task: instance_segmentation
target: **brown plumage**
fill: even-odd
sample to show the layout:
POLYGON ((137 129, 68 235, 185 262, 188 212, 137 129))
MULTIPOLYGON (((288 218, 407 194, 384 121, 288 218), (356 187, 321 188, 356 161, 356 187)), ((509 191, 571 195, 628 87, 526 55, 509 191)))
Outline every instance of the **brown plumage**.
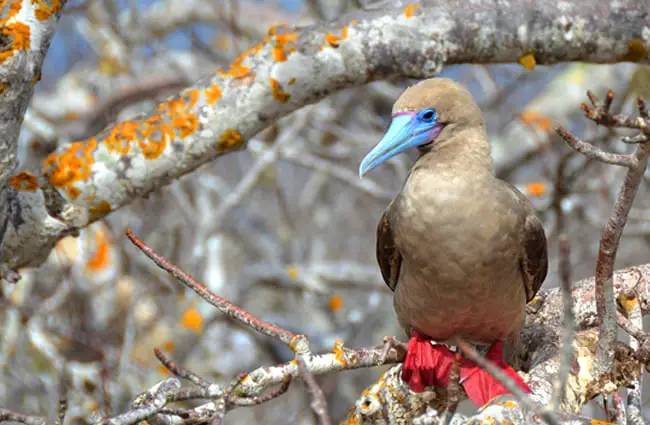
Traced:
POLYGON ((547 275, 547 254, 544 230, 529 201, 513 186, 496 178, 493 173, 490 151, 480 110, 467 90, 448 79, 437 78, 424 81, 406 90, 394 105, 393 116, 434 108, 442 129, 431 143, 419 147, 421 155, 412 168, 400 192, 387 208, 377 227, 377 257, 385 282, 394 293, 394 307, 400 324, 410 336, 415 330, 443 344, 456 335, 474 344, 490 344, 502 340, 515 340, 524 321, 526 302, 532 299, 547 275))

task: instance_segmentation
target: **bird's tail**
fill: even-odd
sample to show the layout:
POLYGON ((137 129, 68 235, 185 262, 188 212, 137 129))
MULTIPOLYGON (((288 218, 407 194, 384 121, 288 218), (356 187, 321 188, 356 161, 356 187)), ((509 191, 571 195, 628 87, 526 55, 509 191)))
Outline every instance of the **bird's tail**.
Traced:
MULTIPOLYGON (((402 379, 408 383, 410 389, 415 392, 423 392, 427 386, 439 386, 446 387, 449 382, 449 376, 456 354, 443 344, 432 345, 430 339, 415 331, 408 344, 407 352, 402 371, 402 379)), ((460 368, 460 382, 468 396, 478 407, 483 406, 492 399, 498 396, 511 393, 508 389, 490 374, 468 359, 462 358, 460 368)), ((507 374, 525 392, 532 392, 528 386, 512 367, 503 360, 503 341, 497 341, 490 349, 485 357, 507 374)))

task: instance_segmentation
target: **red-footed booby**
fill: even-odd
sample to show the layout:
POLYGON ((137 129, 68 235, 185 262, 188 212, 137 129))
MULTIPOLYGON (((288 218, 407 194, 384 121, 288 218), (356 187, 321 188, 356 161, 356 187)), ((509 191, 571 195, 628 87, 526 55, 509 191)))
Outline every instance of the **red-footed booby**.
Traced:
MULTIPOLYGON (((446 345, 456 337, 480 346, 490 347, 486 356, 504 370, 526 391, 531 390, 503 358, 503 341, 515 344, 524 321, 526 305, 540 288, 547 274, 547 250, 544 229, 528 199, 513 186, 495 177, 481 111, 468 91, 449 79, 435 78, 423 81, 407 89, 395 103, 391 123, 385 135, 360 163, 360 177, 388 159, 410 148, 418 148, 421 155, 412 168, 400 192, 390 204, 379 221, 377 232, 377 258, 385 282, 394 293, 394 307, 400 324, 411 338, 402 371, 402 378, 412 390, 419 392, 432 385, 446 386, 454 354, 446 345)), ((465 358, 461 363, 461 383, 471 400, 480 407, 496 396, 509 393, 501 383, 465 358)))

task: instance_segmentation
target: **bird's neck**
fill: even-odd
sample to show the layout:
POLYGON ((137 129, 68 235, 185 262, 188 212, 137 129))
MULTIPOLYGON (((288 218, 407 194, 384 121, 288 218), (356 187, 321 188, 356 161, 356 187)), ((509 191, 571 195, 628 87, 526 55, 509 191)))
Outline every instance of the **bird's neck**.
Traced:
POLYGON ((414 171, 420 168, 425 168, 435 172, 436 169, 455 170, 459 173, 467 173, 474 174, 478 177, 487 174, 493 175, 493 170, 489 144, 486 137, 485 131, 481 128, 475 128, 457 132, 451 137, 434 141, 427 150, 423 151, 420 157, 416 162, 413 168, 414 171))

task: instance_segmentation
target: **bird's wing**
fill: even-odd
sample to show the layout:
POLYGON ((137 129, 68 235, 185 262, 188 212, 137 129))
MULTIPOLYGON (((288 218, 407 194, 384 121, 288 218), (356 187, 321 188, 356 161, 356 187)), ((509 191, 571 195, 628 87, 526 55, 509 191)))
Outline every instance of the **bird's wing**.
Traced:
POLYGON ((379 264, 384 281, 393 292, 397 285, 402 259, 401 255, 395 243, 388 216, 388 208, 383 214, 377 226, 377 235, 376 250, 377 260, 379 264))
POLYGON ((508 188, 515 194, 519 204, 525 211, 526 216, 524 222, 522 241, 522 252, 521 265, 524 278, 524 283, 528 303, 534 297, 539 290, 547 274, 548 267, 547 248, 547 241, 542 223, 536 215, 533 207, 529 200, 514 186, 504 182, 508 188))

